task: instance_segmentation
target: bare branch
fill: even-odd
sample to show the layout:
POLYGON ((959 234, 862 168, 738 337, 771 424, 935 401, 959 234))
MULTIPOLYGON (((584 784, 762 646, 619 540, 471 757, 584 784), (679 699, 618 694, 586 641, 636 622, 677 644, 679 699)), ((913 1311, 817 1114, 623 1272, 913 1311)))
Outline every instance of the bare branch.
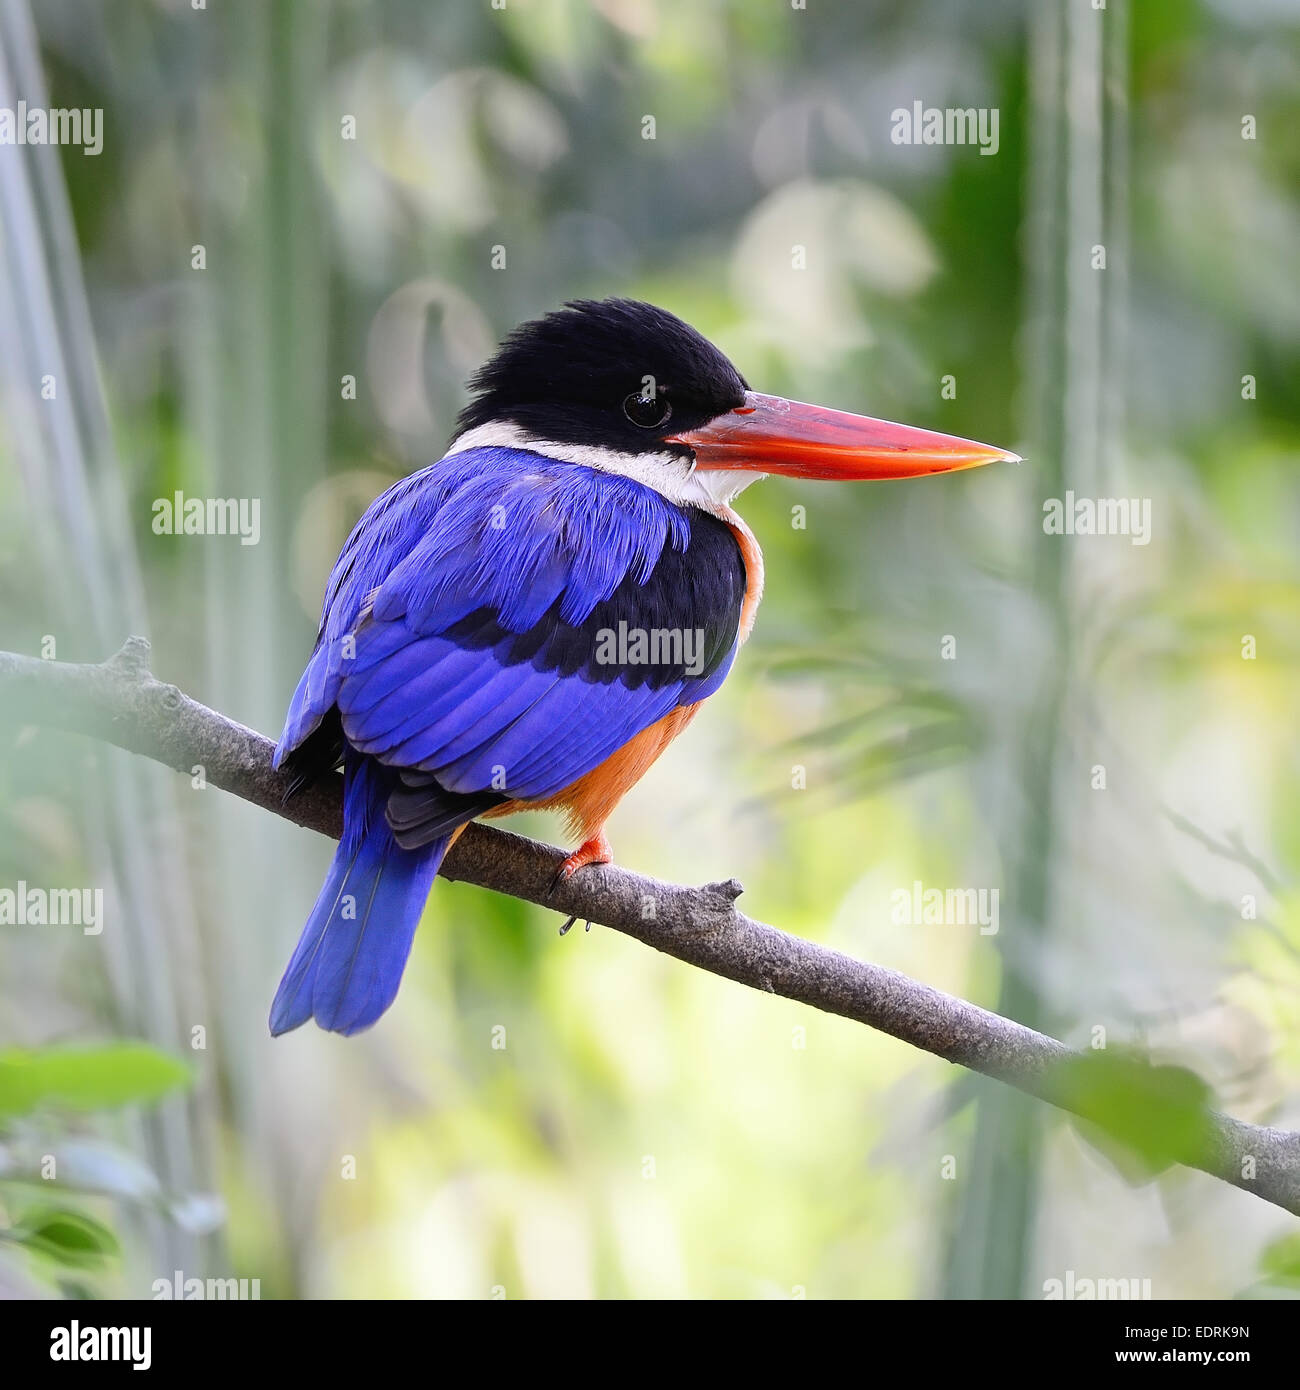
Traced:
POLYGON ((1165 809, 1166 818, 1178 829, 1197 841, 1212 854, 1243 866, 1253 874, 1269 893, 1275 896, 1281 892, 1282 886, 1280 880, 1259 857, 1250 852, 1240 830, 1232 830, 1221 841, 1185 817, 1171 810, 1165 809))
MULTIPOLYGON (((735 909, 742 886, 733 879, 694 889, 671 885, 610 866, 592 867, 550 889, 563 852, 507 832, 472 823, 448 855, 441 874, 550 908, 567 917, 607 926, 701 969, 868 1025, 953 1063, 972 1069, 1094 1121, 1062 1079, 1060 1063, 1080 1055, 1047 1036, 891 970, 862 962, 751 919, 735 909)), ((337 839, 341 831, 341 776, 334 774, 286 804, 287 781, 271 768, 272 741, 191 699, 150 674, 147 641, 132 637, 116 655, 101 665, 60 664, 0 651, 0 705, 12 720, 91 735, 189 774, 201 763, 208 782, 293 822, 337 839)), ((1300 1215, 1300 1134, 1257 1126, 1209 1111, 1199 1134, 1185 1141, 1179 1160, 1300 1215)))

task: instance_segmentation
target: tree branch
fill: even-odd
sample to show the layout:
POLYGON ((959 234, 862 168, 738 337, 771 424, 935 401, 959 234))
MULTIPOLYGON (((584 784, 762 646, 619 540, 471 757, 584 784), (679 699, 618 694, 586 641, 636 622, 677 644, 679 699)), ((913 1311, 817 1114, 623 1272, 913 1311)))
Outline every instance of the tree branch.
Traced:
MULTIPOLYGON (((1081 1057, 1058 1041, 886 968, 858 961, 749 918, 734 908, 742 887, 734 879, 694 889, 671 885, 610 866, 592 867, 550 889, 563 852, 507 832, 472 823, 445 859, 441 874, 618 930, 677 959, 740 983, 863 1023, 955 1064, 987 1075, 1093 1122, 1104 1123, 1078 1086, 1069 1084, 1070 1061, 1081 1057)), ((13 720, 92 736, 189 774, 201 764, 207 781, 277 815, 336 839, 341 833, 342 778, 336 772, 286 803, 287 779, 271 769, 272 741, 208 708, 150 674, 147 641, 133 637, 103 665, 54 663, 0 651, 0 704, 13 720)), ((1208 1110, 1195 1131, 1179 1140, 1176 1159, 1300 1215, 1300 1134, 1248 1124, 1208 1110)))

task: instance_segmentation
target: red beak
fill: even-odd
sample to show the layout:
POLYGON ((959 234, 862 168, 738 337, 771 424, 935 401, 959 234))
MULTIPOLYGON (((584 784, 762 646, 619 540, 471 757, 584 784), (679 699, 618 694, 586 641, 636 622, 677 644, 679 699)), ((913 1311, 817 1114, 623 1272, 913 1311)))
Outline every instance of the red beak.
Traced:
POLYGON ((743 405, 698 429, 668 437, 695 450, 700 469, 741 469, 806 478, 837 480, 894 479, 971 468, 997 461, 1022 461, 1015 453, 970 440, 749 391, 743 405))

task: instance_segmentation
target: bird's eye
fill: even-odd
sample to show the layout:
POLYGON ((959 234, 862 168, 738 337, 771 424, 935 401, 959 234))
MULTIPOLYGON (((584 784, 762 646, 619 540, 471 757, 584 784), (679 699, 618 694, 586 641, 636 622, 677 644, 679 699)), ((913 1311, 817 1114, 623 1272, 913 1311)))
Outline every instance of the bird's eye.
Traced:
POLYGON ((661 392, 653 397, 634 392, 625 398, 623 405, 624 413, 631 422, 641 428, 652 428, 663 425, 671 417, 671 405, 661 392))

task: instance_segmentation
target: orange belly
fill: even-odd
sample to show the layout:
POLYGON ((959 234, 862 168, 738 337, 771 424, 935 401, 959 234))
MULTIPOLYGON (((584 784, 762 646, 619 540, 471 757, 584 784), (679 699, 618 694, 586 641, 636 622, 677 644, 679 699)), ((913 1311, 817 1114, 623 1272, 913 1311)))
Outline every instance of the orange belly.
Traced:
POLYGON ((635 736, 598 766, 552 797, 541 801, 511 801, 486 812, 484 818, 497 817, 534 809, 555 809, 565 812, 572 835, 583 841, 594 838, 627 791, 638 782, 672 741, 690 722, 699 707, 697 703, 676 709, 635 736))
MULTIPOLYGON (((602 763, 553 797, 540 801, 509 801, 486 812, 483 818, 494 818, 532 809, 556 809, 565 812, 569 829, 574 837, 584 842, 596 837, 622 797, 635 785, 674 739, 689 724, 699 707, 697 703, 677 708, 635 736, 602 763)), ((746 591, 742 605, 738 637, 742 644, 749 635, 763 590, 764 574, 762 555, 754 535, 738 515, 726 508, 721 518, 728 524, 739 546, 746 571, 746 591)))

